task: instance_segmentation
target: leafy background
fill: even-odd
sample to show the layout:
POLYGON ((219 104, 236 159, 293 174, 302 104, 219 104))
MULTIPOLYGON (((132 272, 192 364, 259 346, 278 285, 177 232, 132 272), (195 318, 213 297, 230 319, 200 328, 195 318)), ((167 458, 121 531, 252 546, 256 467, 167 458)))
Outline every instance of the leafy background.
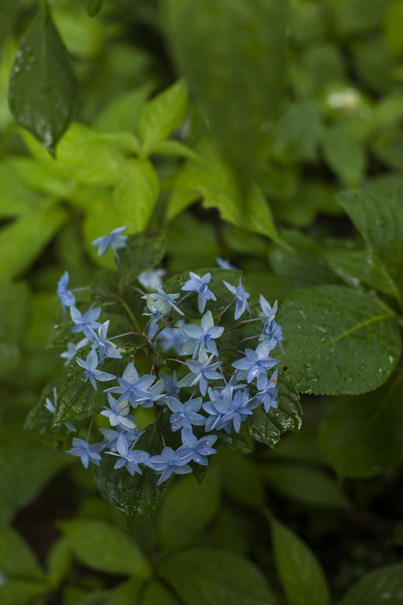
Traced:
POLYGON ((0 334, 1 416, 0 437, 0 601, 9 604, 89 604, 300 605, 403 603, 403 508, 402 479, 403 433, 401 352, 403 231, 401 175, 403 167, 403 2, 399 0, 257 0, 253 3, 242 0, 137 0, 40 2, 3 0, 0 7, 0 334), (123 223, 133 232, 166 233, 167 251, 163 264, 169 275, 212 266, 218 254, 243 270, 245 286, 255 296, 261 292, 271 301, 278 299, 286 346, 282 372, 292 378, 302 396, 303 422, 300 434, 285 434, 274 449, 249 442, 219 454, 200 485, 190 476, 171 483, 159 509, 126 534, 126 517, 101 499, 92 475, 57 448, 57 438, 42 433, 33 413, 44 385, 61 376, 60 348, 47 348, 48 336, 60 313, 54 285, 66 268, 78 285, 90 282, 96 268, 111 269, 111 260, 96 257, 90 241, 123 223))

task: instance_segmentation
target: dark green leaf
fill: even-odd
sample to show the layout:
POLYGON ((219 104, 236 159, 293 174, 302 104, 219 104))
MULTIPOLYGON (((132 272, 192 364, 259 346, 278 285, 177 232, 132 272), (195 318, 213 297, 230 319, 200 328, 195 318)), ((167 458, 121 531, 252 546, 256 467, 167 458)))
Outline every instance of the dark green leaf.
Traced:
POLYGON ((160 583, 156 581, 152 581, 146 588, 142 599, 140 605, 178 605, 178 601, 169 591, 169 590, 160 583))
POLYGON ((150 572, 149 564, 132 539, 123 531, 117 527, 102 521, 85 519, 62 522, 60 525, 74 554, 80 562, 94 569, 111 573, 127 575, 135 574, 147 577, 150 572))
POLYGON ((0 58, 2 54, 2 47, 4 42, 12 35, 15 22, 17 18, 20 7, 20 0, 3 0, 0 7, 0 58))
POLYGON ((87 5, 87 11, 89 16, 92 17, 96 16, 100 11, 104 2, 104 0, 88 0, 87 5))
POLYGON ((309 289, 290 296, 280 308, 278 320, 283 329, 285 354, 283 361, 288 367, 288 372, 300 391, 318 394, 358 394, 375 389, 387 380, 395 367, 401 351, 401 342, 398 326, 374 299, 362 293, 351 290, 345 287, 329 285, 309 289))
POLYGON ((304 160, 309 161, 313 161, 316 159, 318 142, 321 131, 321 118, 318 106, 314 101, 302 101, 292 104, 290 107, 282 116, 275 130, 272 151, 273 156, 277 160, 288 162, 292 162, 304 160))
POLYGON ((54 25, 46 3, 42 2, 38 13, 28 30, 20 42, 10 81, 9 96, 10 107, 19 125, 29 130, 53 155, 58 142, 73 118, 77 103, 77 82, 69 59, 67 50, 54 25))
POLYGON ((204 548, 206 549, 198 549, 186 550, 163 560, 159 567, 159 574, 175 591, 186 605, 222 605, 227 602, 233 605, 276 605, 276 600, 268 586, 264 577, 255 565, 243 558, 228 551, 204 548))
POLYGON ((6 527, 0 530, 0 567, 2 572, 9 578, 18 577, 23 575, 31 579, 38 578, 42 578, 44 574, 33 552, 16 530, 10 527, 6 527))
POLYGON ((346 129, 338 124, 327 128, 323 135, 323 151, 326 162, 343 184, 350 186, 355 186, 359 185, 363 178, 366 165, 366 158, 363 145, 346 129))
POLYGON ((329 589, 322 568, 314 555, 307 545, 296 535, 277 521, 272 520, 273 543, 276 565, 282 583, 287 596, 287 604, 292 605, 328 605, 330 601, 329 589))
POLYGON ((337 280, 331 272, 323 263, 318 255, 299 250, 295 251, 290 251, 280 247, 274 247, 269 254, 270 262, 275 274, 283 278, 285 282, 295 289, 305 289, 311 287, 332 283, 337 283, 337 280))
POLYGON ((154 267, 160 263, 164 256, 166 247, 166 239, 164 235, 160 234, 153 235, 140 233, 142 234, 129 235, 127 242, 126 248, 120 251, 119 253, 124 283, 131 283, 144 271, 154 267))
POLYGON ((365 605, 382 605, 386 602, 392 605, 398 605, 403 603, 403 565, 390 565, 375 570, 369 573, 359 580, 347 593, 341 601, 339 605, 361 605, 365 603, 365 605))
POLYGON ((229 496, 234 500, 244 505, 259 509, 263 506, 265 495, 263 482, 259 467, 254 463, 253 459, 242 454, 238 454, 231 452, 221 451, 216 462, 220 465, 221 475, 221 479, 224 487, 229 496))
POLYGON ((402 383, 403 373, 399 372, 385 385, 379 389, 367 395, 353 398, 349 397, 331 399, 326 403, 325 416, 320 427, 321 446, 326 455, 328 460, 339 475, 350 477, 365 477, 380 474, 399 464, 403 461, 403 410, 401 405, 403 390, 402 383))
POLYGON ((297 432, 301 429, 302 415, 302 411, 299 399, 299 395, 292 381, 286 373, 280 372, 277 385, 278 391, 278 407, 269 409, 269 413, 265 413, 262 406, 253 411, 253 415, 246 423, 250 435, 259 442, 263 443, 272 448, 275 446, 284 432, 289 431, 297 432))
POLYGON ((210 468, 200 486, 192 476, 179 479, 168 492, 159 512, 158 525, 161 544, 166 553, 175 551, 192 544, 198 533, 211 522, 217 513, 220 501, 220 492, 219 477, 215 468, 210 468))
POLYGON ((0 298, 0 377, 5 380, 17 367, 21 357, 21 346, 25 336, 27 327, 29 307, 29 297, 30 293, 26 284, 22 282, 17 284, 2 284, 0 298))

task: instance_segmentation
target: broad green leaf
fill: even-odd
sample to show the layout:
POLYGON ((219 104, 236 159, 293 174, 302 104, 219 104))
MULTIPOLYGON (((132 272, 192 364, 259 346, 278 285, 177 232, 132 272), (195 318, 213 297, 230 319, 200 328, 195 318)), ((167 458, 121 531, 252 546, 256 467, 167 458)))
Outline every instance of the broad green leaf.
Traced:
POLYGON ((402 200, 403 192, 401 188, 395 196, 385 196, 371 191, 347 191, 338 195, 337 200, 347 213, 363 237, 371 251, 385 268, 384 273, 389 279, 391 287, 395 289, 395 295, 401 303, 401 296, 397 288, 402 287, 403 247, 403 205, 402 200))
POLYGON ((366 165, 366 159, 363 145, 345 128, 338 125, 327 127, 322 136, 323 152, 326 161, 331 170, 335 173, 342 183, 348 186, 356 186, 360 184, 364 176, 366 165))
POLYGON ((262 406, 256 409, 246 423, 249 434, 258 441, 272 448, 278 443, 282 434, 287 431, 299 432, 302 421, 302 412, 299 395, 292 381, 286 373, 280 371, 277 384, 278 392, 278 398, 277 396, 278 407, 270 409, 269 413, 265 413, 262 406))
POLYGON ((286 498, 290 498, 308 505, 317 506, 348 508, 349 502, 337 481, 326 472, 320 469, 299 464, 288 463, 277 463, 271 464, 264 468, 263 475, 268 484, 273 490, 286 498))
POLYGON ((385 602, 391 605, 398 605, 403 603, 403 565, 396 564, 379 568, 367 574, 358 581, 346 594, 340 602, 340 605, 360 605, 364 603, 367 605, 384 605, 385 602))
POLYGON ((183 80, 179 80, 177 83, 161 93, 146 104, 141 114, 138 125, 138 132, 142 140, 144 153, 148 154, 153 152, 155 145, 167 139, 182 122, 186 116, 188 100, 187 95, 187 86, 183 80))
POLYGON ((67 539, 69 546, 79 561, 88 567, 109 573, 148 576, 150 572, 149 564, 131 537, 119 528, 100 520, 92 520, 87 519, 62 522, 60 526, 67 539))
POLYGON ((42 1, 37 15, 20 42, 10 80, 9 97, 10 108, 18 124, 29 131, 47 148, 50 153, 54 154, 56 146, 74 116, 77 103, 77 82, 69 59, 67 50, 54 25, 46 3, 42 1))
POLYGON ((45 599, 49 592, 49 589, 45 582, 31 581, 18 579, 14 580, 11 580, 0 586, 0 602, 10 605, 25 605, 36 602, 44 602, 38 599, 45 599))
POLYGON ((216 469, 209 469, 202 483, 198 484, 193 476, 180 478, 171 488, 166 495, 159 512, 158 521, 158 527, 162 548, 167 553, 175 551, 192 544, 195 538, 216 516, 220 502, 220 491, 219 478, 216 469))
POLYGON ((160 583, 156 581, 152 581, 146 588, 143 595, 142 599, 139 605, 178 605, 178 601, 170 591, 160 583))
POLYGON ((268 586, 266 580, 258 568, 248 560, 225 550, 203 548, 183 551, 165 559, 160 564, 158 570, 159 574, 178 595, 185 605, 222 605, 227 602, 233 605, 275 605, 277 601, 268 586))
POLYGON ((245 183, 256 170, 256 165, 264 149, 265 137, 261 128, 262 124, 277 118, 283 94, 286 71, 285 56, 285 3, 280 0, 256 0, 252 3, 241 0, 206 0, 202 5, 196 0, 171 0, 168 4, 167 14, 168 34, 174 57, 190 88, 206 115, 213 134, 216 138, 222 151, 236 169, 238 179, 245 183))
POLYGON ((244 452, 240 454, 228 451, 221 451, 215 461, 219 466, 221 473, 221 480, 224 488, 228 495, 236 502, 258 509, 262 508, 265 498, 265 494, 263 482, 259 467, 255 463, 252 458, 245 456, 244 452))
MULTIPOLYGON (((133 477, 124 469, 113 469, 115 462, 112 456, 104 456, 99 466, 94 466, 93 471, 96 484, 103 498, 111 505, 125 514, 127 518, 128 527, 131 531, 150 513, 158 507, 167 489, 166 481, 157 487, 159 476, 153 470, 145 468, 142 475, 137 474, 133 477)), ((160 454, 163 445, 158 435, 154 432, 143 435, 136 444, 136 448, 155 454, 160 454)))
POLYGON ((88 0, 87 3, 87 10, 88 14, 90 17, 94 17, 98 14, 101 9, 104 2, 104 0, 88 0))
POLYGON ((287 111, 283 114, 276 127, 274 134, 274 139, 271 153, 276 160, 287 162, 310 161, 315 161, 317 154, 317 148, 321 131, 321 118, 318 106, 314 101, 300 101, 291 105, 287 111))
POLYGON ((381 292, 390 296, 395 296, 396 289, 390 278, 384 266, 370 250, 353 250, 336 249, 323 252, 323 257, 328 264, 336 274, 340 276, 345 282, 352 286, 362 283, 381 292))
POLYGON ((68 214, 64 209, 52 206, 50 200, 47 206, 40 210, 27 212, 14 222, 4 227, 0 232, 0 279, 9 280, 19 275, 28 268, 37 258, 67 218, 68 214))
MULTIPOLYGON (((277 233, 269 205, 262 192, 257 185, 253 185, 246 200, 243 199, 237 186, 234 174, 217 156, 211 146, 205 144, 199 149, 201 160, 197 162, 190 162, 180 171, 176 174, 172 181, 172 188, 175 189, 196 192, 203 201, 203 205, 207 208, 218 208, 222 219, 232 223, 246 230, 262 234, 273 239, 277 239, 277 233)), ((177 201, 174 197, 167 210, 167 215, 172 219, 183 207, 177 207, 177 201)))
POLYGON ((275 274, 283 278, 283 280, 293 288, 298 290, 321 285, 333 283, 337 283, 337 279, 325 265, 317 252, 306 251, 299 249, 293 251, 287 250, 279 246, 275 246, 270 250, 269 255, 270 263, 275 274))
POLYGON ((42 578, 44 574, 33 552, 22 538, 18 532, 11 527, 5 527, 0 530, 0 569, 7 577, 11 579, 25 576, 27 579, 42 578))
POLYGON ((62 537, 53 544, 47 558, 48 578, 52 586, 57 587, 70 575, 72 564, 72 551, 69 545, 68 540, 64 537, 62 537))
POLYGON ((320 426, 320 438, 321 446, 328 460, 339 475, 349 477, 366 477, 380 474, 403 462, 403 410, 401 405, 403 392, 402 380, 403 373, 399 372, 390 379, 387 384, 375 391, 364 396, 356 397, 342 397, 331 399, 326 403, 325 414, 320 426))
POLYGON ((300 391, 308 393, 323 394, 357 394, 373 390, 385 382, 395 367, 401 353, 401 340, 397 324, 376 300, 365 294, 340 286, 328 285, 309 289, 293 294, 284 302, 279 311, 278 320, 283 329, 285 354, 282 362, 287 365, 289 374, 300 391))
POLYGON ((27 285, 23 282, 16 284, 1 284, 0 297, 0 377, 6 380, 17 367, 21 357, 21 348, 26 332, 28 320, 30 294, 27 285))
POLYGON ((199 156, 191 149, 179 141, 175 140, 164 140, 154 145, 152 153, 162 155, 183 157, 184 158, 197 161, 199 156))
POLYGON ((137 133, 137 129, 140 116, 151 90, 151 85, 147 83, 133 90, 122 94, 112 99, 112 101, 102 109, 93 122, 93 126, 96 130, 104 132, 122 132, 137 133))
POLYGON ((124 283, 131 283, 135 279, 144 271, 154 267, 160 263, 165 254, 166 240, 165 236, 161 234, 156 235, 139 233, 141 234, 129 235, 126 244, 126 248, 119 251, 119 253, 124 283))
POLYGON ((0 218, 7 218, 21 215, 31 210, 40 206, 44 198, 38 192, 34 191, 23 182, 22 183, 13 162, 3 160, 0 164, 0 218))
POLYGON ((292 605, 329 605, 331 600, 326 579, 320 564, 311 550, 299 537, 277 521, 271 520, 273 544, 276 566, 287 597, 287 604, 292 605))
POLYGON ((125 162, 120 171, 118 182, 114 190, 114 201, 119 213, 123 217, 131 232, 139 232, 144 230, 147 226, 153 212, 159 193, 159 183, 157 175, 152 165, 149 161, 132 159, 125 162))

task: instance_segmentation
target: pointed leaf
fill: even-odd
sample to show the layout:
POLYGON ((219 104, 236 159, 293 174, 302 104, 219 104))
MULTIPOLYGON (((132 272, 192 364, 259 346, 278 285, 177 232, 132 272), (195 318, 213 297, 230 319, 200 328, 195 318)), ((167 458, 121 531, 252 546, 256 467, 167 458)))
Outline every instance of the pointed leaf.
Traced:
POLYGON ((119 180, 114 191, 114 201, 119 212, 131 232, 135 232, 143 231, 147 226, 153 212, 159 193, 159 183, 157 175, 151 163, 144 160, 136 160, 132 159, 125 162, 119 174, 119 180))
POLYGON ((396 564, 379 568, 369 573, 363 577, 351 588, 340 602, 340 605, 360 605, 364 603, 367 605, 384 605, 385 602, 394 605, 399 605, 403 603, 403 565, 396 564))

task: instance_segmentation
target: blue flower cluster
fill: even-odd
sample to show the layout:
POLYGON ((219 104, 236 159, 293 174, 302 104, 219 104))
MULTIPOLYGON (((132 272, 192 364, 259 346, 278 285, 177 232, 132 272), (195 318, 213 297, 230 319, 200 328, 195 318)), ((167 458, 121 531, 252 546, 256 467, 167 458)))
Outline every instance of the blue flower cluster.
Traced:
MULTIPOLYGON (((92 421, 87 439, 73 438, 70 453, 79 457, 86 468, 92 463, 99 466, 104 455, 116 458, 114 469, 125 468, 130 475, 141 474, 146 466, 160 475, 158 485, 166 480, 173 474, 191 473, 193 464, 208 465, 208 457, 216 453, 214 447, 221 431, 239 433, 242 423, 261 405, 266 413, 277 406, 277 365, 281 362, 271 355, 277 346, 283 351, 281 327, 276 323, 277 301, 271 306, 262 294, 258 304, 249 305, 250 295, 244 289, 240 278, 237 286, 223 280, 225 298, 214 291, 211 272, 201 275, 191 272, 178 293, 167 293, 162 286, 163 269, 152 269, 140 275, 139 282, 148 292, 135 288, 146 302, 142 329, 108 337, 110 321, 99 322, 102 310, 94 304, 84 312, 78 309, 73 291, 68 289, 69 277, 67 271, 59 281, 57 290, 64 312, 69 307, 72 324, 71 332, 82 337, 77 343, 69 342, 67 350, 61 354, 67 366, 74 360, 83 370, 83 378, 97 391, 101 383, 110 383, 99 397, 104 406, 98 415, 109 422, 109 428, 99 428, 103 440, 90 444, 92 421), (164 446, 160 453, 148 452, 139 446, 146 441, 142 437, 156 428, 164 446), (226 335, 244 334, 240 328, 254 327, 256 321, 260 329, 246 338, 241 338, 232 348, 225 339, 226 335), (142 427, 136 417, 139 410, 149 408, 154 421, 142 427), (109 360, 122 360, 120 375, 106 371, 102 367, 109 360), (192 295, 197 301, 198 319, 193 315, 188 319, 184 310, 192 295), (137 364, 134 351, 146 352, 141 365, 137 364), (256 341, 253 348, 239 349, 244 340, 256 341), (167 434, 160 421, 163 416, 169 419, 167 434), (150 366, 147 372, 139 371, 147 360, 150 366), (85 351, 85 359, 77 356, 80 349, 85 351), (173 436, 177 443, 176 447, 167 446, 166 442, 173 444, 173 436), (220 312, 214 315, 213 311, 221 303, 220 312), (208 308, 211 301, 217 305, 213 308, 208 308), (120 346, 112 342, 125 340, 120 346), (246 312, 249 317, 242 320, 246 312)), ((120 267, 117 250, 125 248, 127 236, 122 236, 127 227, 120 227, 93 242, 98 247, 100 256, 112 247, 120 267)), ((54 403, 46 399, 46 407, 53 415, 56 411, 58 394, 54 391, 54 403)), ((72 424, 68 423, 69 432, 75 430, 72 424)), ((220 266, 229 265, 220 259, 220 266)), ((136 318, 137 329, 141 318, 136 318)))

